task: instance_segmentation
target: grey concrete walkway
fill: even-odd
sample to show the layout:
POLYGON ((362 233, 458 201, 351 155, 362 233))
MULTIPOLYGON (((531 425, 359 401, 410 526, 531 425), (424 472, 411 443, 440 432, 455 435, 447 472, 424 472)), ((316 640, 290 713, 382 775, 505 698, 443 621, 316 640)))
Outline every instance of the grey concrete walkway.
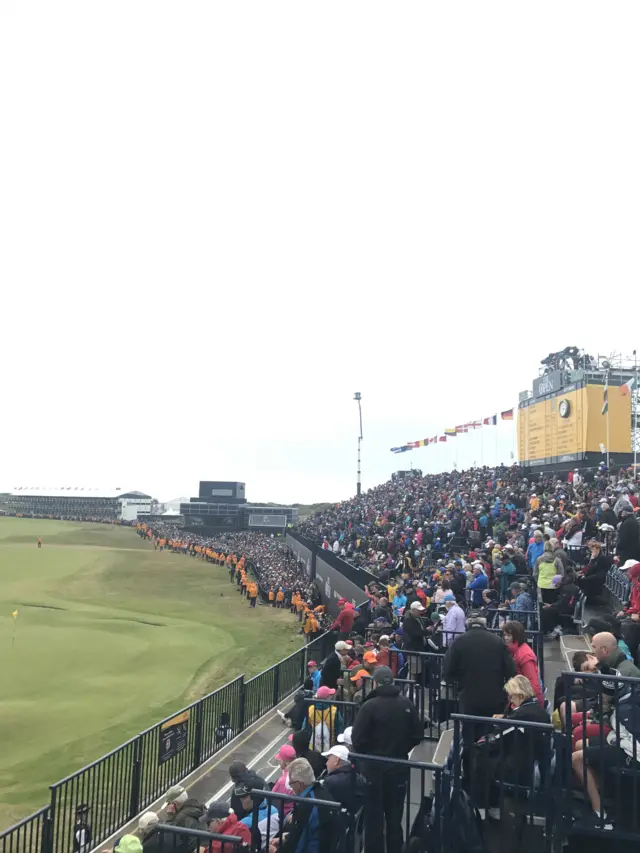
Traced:
MULTIPOLYGON (((236 759, 242 761, 267 781, 271 781, 279 769, 274 757, 281 745, 287 742, 291 731, 284 724, 275 710, 266 715, 242 733, 182 781, 190 796, 205 804, 220 798, 227 800, 231 793, 231 786, 228 770, 229 764, 236 759)), ((116 833, 97 847, 99 851, 112 849, 114 839, 135 830, 137 819, 119 829, 116 833)), ((154 811, 163 816, 164 797, 149 805, 145 811, 154 811)), ((281 710, 287 709, 293 703, 290 696, 277 707, 281 710)))

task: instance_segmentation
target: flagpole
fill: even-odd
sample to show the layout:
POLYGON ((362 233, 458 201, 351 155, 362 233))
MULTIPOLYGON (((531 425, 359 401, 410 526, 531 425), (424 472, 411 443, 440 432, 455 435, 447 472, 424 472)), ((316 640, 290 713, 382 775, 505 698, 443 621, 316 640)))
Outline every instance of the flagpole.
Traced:
POLYGON ((495 443, 495 466, 497 467, 499 463, 498 456, 498 420, 496 415, 495 443))
POLYGON ((481 438, 481 442, 480 440, 481 446, 481 454, 480 452, 481 460, 481 467, 485 466, 484 465, 483 443, 483 433, 484 431, 482 425, 480 428, 481 438))
POLYGON ((609 474, 610 455, 609 444, 609 413, 608 396, 609 374, 608 370, 606 376, 607 399, 606 422, 606 458, 607 470, 609 474))
POLYGON ((638 427, 638 400, 636 384, 637 386, 637 362, 636 349, 633 350, 634 360, 634 382, 632 402, 635 408, 634 415, 633 448, 633 481, 636 482, 637 476, 637 451, 638 437, 637 433, 638 427))

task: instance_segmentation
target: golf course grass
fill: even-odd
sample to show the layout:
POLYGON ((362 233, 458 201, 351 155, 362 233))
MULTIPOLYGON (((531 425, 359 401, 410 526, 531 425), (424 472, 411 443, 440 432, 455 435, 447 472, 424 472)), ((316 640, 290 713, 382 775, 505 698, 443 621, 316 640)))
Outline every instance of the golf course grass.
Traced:
POLYGON ((167 715, 240 674, 252 676, 296 650, 302 643, 290 613, 261 606, 252 611, 230 582, 227 570, 184 556, 156 551, 130 528, 68 522, 0 517, 0 727, 4 735, 0 768, 0 829, 7 826, 48 802, 49 785, 100 756, 167 715), (44 541, 41 550, 35 546, 38 536, 44 541))

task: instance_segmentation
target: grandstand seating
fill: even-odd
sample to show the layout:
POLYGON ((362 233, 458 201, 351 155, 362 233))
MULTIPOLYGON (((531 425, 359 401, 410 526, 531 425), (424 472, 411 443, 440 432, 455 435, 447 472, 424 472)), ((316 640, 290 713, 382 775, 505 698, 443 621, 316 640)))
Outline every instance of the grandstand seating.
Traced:
MULTIPOLYGON (((408 759, 351 752, 351 760, 365 777, 379 766, 407 781, 402 821, 408 851, 512 850, 522 847, 546 853, 577 836, 593 838, 600 845, 611 839, 619 849, 640 842, 640 761, 636 760, 633 713, 624 717, 640 692, 640 679, 569 671, 563 677, 564 699, 582 701, 582 721, 568 713, 565 732, 547 722, 509 716, 499 719, 459 714, 459 686, 445 680, 446 645, 436 623, 424 628, 432 642, 424 651, 404 649, 400 638, 388 658, 401 694, 413 703, 424 724, 425 740, 408 759), (614 747, 611 763, 596 776, 603 806, 596 816, 588 798, 577 798, 572 773, 576 727, 590 723, 599 731, 585 736, 604 741, 609 726, 620 743, 628 744, 623 717, 631 730, 632 754, 614 747), (583 698, 589 690, 590 716, 583 698)), ((569 529, 574 538, 577 523, 585 537, 599 536, 598 515, 582 510, 583 501, 594 509, 604 494, 612 499, 634 485, 624 473, 618 481, 601 470, 589 482, 572 485, 541 476, 534 486, 518 468, 491 472, 487 469, 390 482, 352 501, 324 511, 301 525, 303 534, 314 539, 316 549, 331 550, 332 565, 357 584, 360 570, 377 580, 381 596, 367 600, 369 609, 379 605, 393 579, 406 575, 408 594, 417 579, 431 598, 453 559, 452 574, 461 578, 463 566, 479 561, 502 601, 490 611, 489 630, 499 634, 501 619, 514 615, 508 604, 508 587, 501 584, 501 571, 515 553, 526 561, 531 532, 540 526, 549 540, 569 529)), ((218 751, 212 723, 227 706, 226 699, 206 697, 192 711, 199 722, 189 743, 190 760, 168 763, 160 784, 153 785, 145 774, 158 773, 148 753, 152 739, 147 732, 118 751, 118 761, 135 769, 117 805, 101 803, 94 839, 99 842, 159 796, 163 784, 173 783, 218 751)), ((74 853, 73 826, 67 814, 96 780, 89 767, 52 789, 57 793, 50 808, 35 815, 29 844, 24 824, 0 836, 0 852, 74 853)), ((241 679, 233 683, 240 716, 232 719, 227 742, 306 684, 306 661, 322 647, 331 649, 335 634, 246 683, 241 679)), ((318 699, 306 695, 305 705, 313 745, 324 751, 356 720, 373 687, 368 676, 362 675, 360 696, 350 687, 352 669, 345 669, 337 695, 322 699, 321 712, 330 709, 326 730, 318 726, 318 699)), ((346 814, 335 802, 323 801, 316 808, 342 828, 328 853, 361 853, 361 814, 346 814)), ((614 613, 630 599, 631 583, 617 568, 609 570, 603 592, 614 613)), ((545 683, 545 650, 537 610, 523 616, 527 640, 537 657, 541 680, 545 683)), ((582 593, 571 611, 561 616, 567 632, 583 632, 586 599, 582 593)), ((567 543, 556 550, 580 566, 588 558, 584 546, 567 543)), ((379 645, 380 631, 401 630, 401 623, 368 630, 366 638, 379 645)), ((191 844, 176 827, 162 832, 173 843, 191 844)), ((536 586, 531 563, 525 577, 535 595, 536 586)), ((607 551, 617 549, 610 535, 600 536, 607 551)), ((203 838, 200 842, 213 853, 217 839, 203 838)), ((265 792, 266 798, 277 804, 283 797, 265 792)), ((457 598, 471 610, 463 589, 457 598)))

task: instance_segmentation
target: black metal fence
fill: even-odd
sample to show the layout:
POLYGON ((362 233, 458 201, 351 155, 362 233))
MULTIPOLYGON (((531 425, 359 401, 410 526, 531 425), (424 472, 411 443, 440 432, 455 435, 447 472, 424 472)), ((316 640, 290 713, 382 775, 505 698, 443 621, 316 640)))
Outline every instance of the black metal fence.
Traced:
POLYGON ((609 569, 606 578, 603 593, 606 600, 615 612, 619 611, 629 600, 631 589, 631 582, 626 573, 614 567, 609 569))
POLYGON ((50 815, 50 806, 45 806, 37 812, 26 818, 3 832, 0 832, 0 853, 43 853, 52 849, 50 835, 51 824, 50 815))
POLYGON ((296 827, 304 827, 304 838, 300 837, 297 849, 316 850, 322 853, 359 853, 360 847, 356 843, 356 829, 358 816, 350 813, 339 803, 319 796, 323 792, 314 785, 313 799, 309 796, 302 797, 259 790, 250 791, 253 796, 252 844, 252 853, 269 850, 271 845, 276 843, 278 848, 282 847, 284 833, 296 833, 296 827), (293 805, 293 820, 285 826, 285 805, 293 805), (314 809, 318 811, 318 820, 312 820, 310 813, 314 809), (263 801, 262 812, 259 812, 259 800, 263 801))
POLYGON ((566 824, 584 835, 637 842, 640 831, 640 679, 623 677, 615 669, 609 674, 581 673, 563 674, 565 700, 560 712, 565 724, 563 786, 565 795, 564 812, 566 824))
POLYGON ((240 733, 302 686, 305 678, 307 656, 315 654, 324 641, 322 637, 247 682, 241 676, 148 729, 99 759, 51 786, 51 803, 0 834, 0 853, 74 853, 82 837, 94 846, 102 842, 157 799, 172 785, 183 779, 240 733))
POLYGON ((148 846, 153 846, 153 850, 157 853, 186 853, 199 850, 203 853, 239 853, 242 849, 246 850, 243 841, 239 836, 227 835, 205 831, 190 829, 164 824, 159 824, 153 832, 153 836, 149 836, 148 846))
MULTIPOLYGON (((384 849, 384 839, 388 851, 413 850, 428 850, 437 853, 446 849, 445 839, 449 834, 446 824, 449 813, 448 805, 450 781, 448 772, 441 766, 417 761, 350 753, 350 758, 355 764, 356 771, 363 776, 366 782, 362 820, 362 828, 367 839, 379 839, 375 849, 384 849)), ((374 845, 367 844, 365 849, 373 849, 374 845)))
MULTIPOLYGON (((464 715, 454 715, 453 744, 449 760, 452 778, 451 798, 460 806, 461 799, 467 804, 470 820, 466 833, 484 838, 486 849, 508 853, 523 848, 550 852, 553 844, 553 826, 557 813, 558 789, 554 786, 555 756, 552 725, 519 718, 516 711, 510 718, 494 719, 464 715)), ((452 831, 456 830, 455 824, 449 824, 452 831)))

